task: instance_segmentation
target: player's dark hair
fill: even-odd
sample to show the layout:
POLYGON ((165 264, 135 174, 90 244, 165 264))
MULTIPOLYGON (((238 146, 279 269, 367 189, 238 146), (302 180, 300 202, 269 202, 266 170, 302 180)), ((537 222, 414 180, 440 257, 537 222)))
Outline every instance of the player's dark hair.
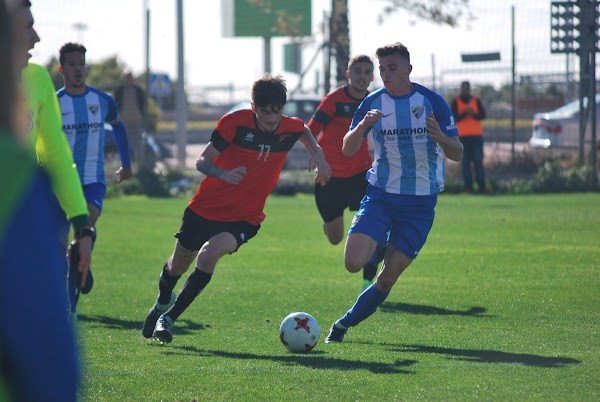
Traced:
POLYGON ((398 54, 405 59, 410 63, 410 54, 406 46, 399 42, 391 44, 381 47, 376 50, 376 55, 378 59, 395 54, 398 54))
POLYGON ((287 100, 287 90, 285 82, 282 75, 273 76, 269 74, 265 74, 265 75, 253 83, 251 90, 251 98, 253 103, 258 107, 262 107, 273 106, 276 110, 284 106, 287 100))
POLYGON ((356 63, 362 62, 369 63, 373 68, 374 64, 372 60, 369 56, 365 55, 356 55, 349 60, 347 69, 350 70, 352 66, 356 63))
POLYGON ((74 52, 78 52, 84 55, 84 61, 85 59, 85 55, 87 50, 83 45, 76 43, 69 42, 64 45, 60 48, 59 55, 59 62, 61 66, 63 66, 65 61, 66 55, 66 54, 74 52))

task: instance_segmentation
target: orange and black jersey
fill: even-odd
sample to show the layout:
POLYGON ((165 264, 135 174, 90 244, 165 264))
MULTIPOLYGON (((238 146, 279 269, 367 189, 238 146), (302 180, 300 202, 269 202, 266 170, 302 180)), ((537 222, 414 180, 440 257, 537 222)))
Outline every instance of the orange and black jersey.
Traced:
POLYGON ((213 177, 205 177, 188 205, 194 212, 207 219, 226 222, 245 221, 253 225, 259 225, 265 218, 263 210, 267 198, 274 188, 284 164, 287 154, 304 132, 304 123, 298 118, 282 116, 279 126, 275 133, 264 133, 257 128, 254 113, 249 108, 224 115, 219 121, 211 137, 211 143, 220 153, 213 162, 222 169, 230 170, 241 166, 246 167, 246 175, 240 184, 234 185, 213 177))
POLYGON ((332 170, 332 177, 348 178, 369 169, 372 163, 372 158, 369 152, 367 138, 364 139, 358 152, 350 157, 344 156, 342 152, 343 137, 348 132, 354 113, 362 100, 351 97, 346 85, 336 89, 325 96, 308 124, 309 128, 316 138, 319 133, 323 132, 318 141, 332 170))

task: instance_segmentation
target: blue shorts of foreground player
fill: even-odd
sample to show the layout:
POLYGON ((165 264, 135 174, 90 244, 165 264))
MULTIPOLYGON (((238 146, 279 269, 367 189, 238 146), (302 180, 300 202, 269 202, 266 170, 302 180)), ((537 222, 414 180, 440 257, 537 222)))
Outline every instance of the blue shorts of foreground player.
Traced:
POLYGON ((412 259, 415 259, 423 246, 432 227, 435 214, 434 209, 437 203, 437 194, 423 196, 391 194, 370 185, 353 220, 348 234, 359 233, 366 234, 376 241, 379 247, 384 247, 388 239, 389 231, 389 243, 412 259))

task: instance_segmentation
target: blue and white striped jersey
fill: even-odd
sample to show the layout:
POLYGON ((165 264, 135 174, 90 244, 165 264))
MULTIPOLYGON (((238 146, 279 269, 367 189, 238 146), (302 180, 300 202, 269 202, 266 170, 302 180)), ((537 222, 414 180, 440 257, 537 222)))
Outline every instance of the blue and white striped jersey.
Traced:
POLYGON ((85 93, 81 95, 70 95, 64 87, 57 91, 58 98, 61 110, 63 125, 63 131, 71 148, 80 178, 83 185, 98 182, 105 184, 104 152, 105 134, 105 122, 113 126, 113 133, 121 159, 122 166, 126 168, 131 166, 125 128, 120 118, 117 105, 112 96, 88 85, 85 93))
POLYGON ((432 195, 444 190, 444 156, 441 147, 429 137, 425 119, 432 111, 442 130, 447 136, 459 136, 450 107, 440 95, 418 84, 414 84, 414 90, 405 96, 392 96, 385 88, 381 88, 368 95, 360 105, 354 115, 350 130, 356 127, 370 109, 377 109, 383 112, 384 117, 368 130, 365 134, 372 133, 375 148, 373 165, 367 173, 367 179, 370 184, 391 194, 416 195, 432 195))

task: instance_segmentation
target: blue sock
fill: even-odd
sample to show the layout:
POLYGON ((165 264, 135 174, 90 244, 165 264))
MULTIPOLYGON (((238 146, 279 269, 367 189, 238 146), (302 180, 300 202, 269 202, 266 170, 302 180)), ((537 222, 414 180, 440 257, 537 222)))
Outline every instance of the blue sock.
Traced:
POLYGON ((375 283, 362 292, 353 306, 348 311, 338 322, 338 323, 347 328, 355 326, 366 319, 374 313, 377 309, 386 299, 390 292, 382 292, 377 289, 375 283))

